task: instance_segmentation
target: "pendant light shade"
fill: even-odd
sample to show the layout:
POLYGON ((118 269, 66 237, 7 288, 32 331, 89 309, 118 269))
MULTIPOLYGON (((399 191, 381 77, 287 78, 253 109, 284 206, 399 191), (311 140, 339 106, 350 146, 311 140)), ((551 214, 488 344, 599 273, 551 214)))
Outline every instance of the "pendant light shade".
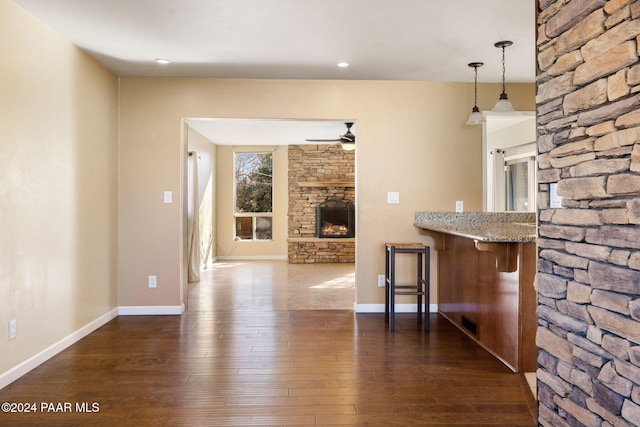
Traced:
POLYGON ((474 105, 471 113, 466 123, 468 125, 475 125, 483 123, 485 120, 477 105, 477 74, 478 68, 484 65, 482 62, 474 62, 467 65, 474 68, 474 105))
POLYGON ((506 93, 505 82, 505 48, 510 46, 514 43, 511 41, 499 41, 494 44, 495 47, 502 49, 502 92, 499 98, 492 111, 497 112, 510 112, 515 111, 506 93))

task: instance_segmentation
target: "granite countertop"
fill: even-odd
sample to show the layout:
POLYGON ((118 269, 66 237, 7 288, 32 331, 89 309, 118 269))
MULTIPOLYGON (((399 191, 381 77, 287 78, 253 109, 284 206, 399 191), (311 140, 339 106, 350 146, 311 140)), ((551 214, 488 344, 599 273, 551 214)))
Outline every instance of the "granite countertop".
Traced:
POLYGON ((451 234, 485 242, 514 242, 519 243, 536 242, 536 220, 534 212, 466 212, 462 213, 448 212, 416 212, 414 226, 422 229, 451 234))

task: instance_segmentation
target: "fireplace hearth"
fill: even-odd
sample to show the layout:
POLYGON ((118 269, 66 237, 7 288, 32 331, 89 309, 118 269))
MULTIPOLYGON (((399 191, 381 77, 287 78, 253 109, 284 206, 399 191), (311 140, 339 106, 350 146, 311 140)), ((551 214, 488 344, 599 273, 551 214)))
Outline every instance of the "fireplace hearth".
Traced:
POLYGON ((328 200, 316 206, 316 237, 321 238, 351 238, 355 237, 355 210, 353 205, 347 201, 337 200, 328 200))

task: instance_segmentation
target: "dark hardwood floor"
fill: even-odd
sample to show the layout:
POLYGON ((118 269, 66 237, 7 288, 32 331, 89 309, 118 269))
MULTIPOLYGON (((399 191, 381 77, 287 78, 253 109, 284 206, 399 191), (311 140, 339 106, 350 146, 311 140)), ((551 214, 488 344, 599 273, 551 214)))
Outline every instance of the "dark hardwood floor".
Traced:
MULTIPOLYGON (((432 313, 430 333, 424 333, 412 314, 397 314, 396 332, 388 332, 383 314, 357 314, 349 310, 276 309, 280 298, 269 278, 255 274, 249 284, 244 273, 231 280, 231 270, 204 274, 203 281, 191 289, 189 310, 182 316, 120 316, 0 391, 0 402, 36 403, 37 413, 0 413, 0 425, 53 425, 288 426, 339 425, 502 426, 534 426, 535 402, 523 377, 513 373, 442 318, 432 313), (253 299, 263 302, 251 307, 246 302, 253 299), (89 409, 95 412, 80 412, 76 409, 89 409)), ((285 274, 274 274, 275 280, 289 280, 285 274)))

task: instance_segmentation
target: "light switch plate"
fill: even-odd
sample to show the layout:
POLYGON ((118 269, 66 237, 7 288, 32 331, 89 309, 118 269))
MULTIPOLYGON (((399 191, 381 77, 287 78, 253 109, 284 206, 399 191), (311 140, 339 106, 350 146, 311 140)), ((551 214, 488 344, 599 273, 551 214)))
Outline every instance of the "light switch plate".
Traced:
POLYGON ((562 208, 562 197, 557 194, 557 183, 552 183, 549 187, 549 207, 552 208, 562 208))
POLYGON ((387 195, 387 203, 390 204, 399 204, 399 192, 388 192, 387 195))
POLYGON ((170 191, 165 191, 164 194, 164 203, 168 204, 172 203, 172 192, 170 191))
POLYGON ((9 320, 8 329, 8 339, 11 340, 15 339, 17 335, 17 333, 16 320, 14 319, 10 321, 9 320))

